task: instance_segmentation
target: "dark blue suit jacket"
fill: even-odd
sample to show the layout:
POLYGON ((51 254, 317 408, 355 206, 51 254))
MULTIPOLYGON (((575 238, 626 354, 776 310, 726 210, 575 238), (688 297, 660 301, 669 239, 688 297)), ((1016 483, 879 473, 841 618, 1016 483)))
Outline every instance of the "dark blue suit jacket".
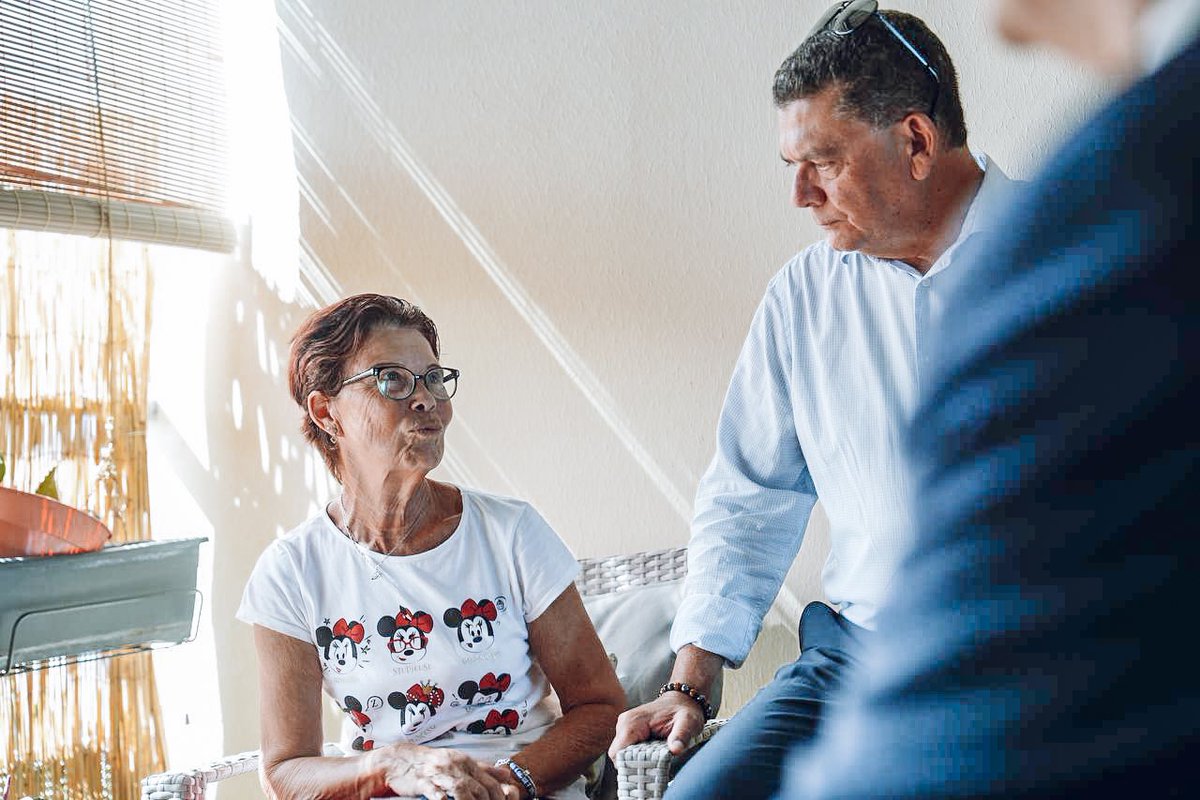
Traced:
POLYGON ((792 761, 787 794, 818 797, 1200 796, 1200 647, 1200 458, 1197 324, 1200 248, 1196 217, 1200 144, 1200 48, 1195 41, 1172 61, 1115 100, 1070 141, 1014 207, 1001 239, 986 243, 949 308, 939 369, 913 430, 911 452, 919 486, 917 548, 894 583, 895 593, 840 712, 833 715, 818 742, 792 761))

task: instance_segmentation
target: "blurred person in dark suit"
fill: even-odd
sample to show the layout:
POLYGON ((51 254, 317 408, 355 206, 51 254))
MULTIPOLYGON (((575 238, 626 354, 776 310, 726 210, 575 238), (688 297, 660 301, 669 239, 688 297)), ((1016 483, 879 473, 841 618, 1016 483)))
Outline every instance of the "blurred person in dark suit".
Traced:
POLYGON ((1200 567, 1195 478, 1200 473, 1197 372, 1197 166, 1200 147, 1200 0, 1005 0, 998 5, 1001 31, 1014 42, 1051 44, 1090 64, 1134 82, 1063 146, 1010 211, 1003 233, 976 249, 975 262, 947 305, 932 382, 910 434, 916 546, 901 568, 872 638, 818 740, 796 746, 783 792, 787 797, 933 797, 1196 796, 1200 683, 1189 645, 1200 567))

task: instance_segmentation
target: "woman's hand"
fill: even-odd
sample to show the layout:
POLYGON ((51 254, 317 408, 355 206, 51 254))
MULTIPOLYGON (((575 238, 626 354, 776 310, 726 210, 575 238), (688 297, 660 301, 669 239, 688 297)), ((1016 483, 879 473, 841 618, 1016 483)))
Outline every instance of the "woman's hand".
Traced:
POLYGON ((264 788, 269 798, 319 797, 364 798, 423 795, 431 800, 520 800, 519 788, 499 778, 490 765, 478 762, 458 751, 402 743, 378 747, 355 757, 321 757, 321 668, 313 645, 256 625, 255 639, 260 669, 260 695, 263 735, 262 758, 264 788))
POLYGON ((379 747, 368 754, 368 772, 383 775, 386 786, 398 795, 405 796, 423 795, 430 800, 440 800, 451 797, 455 800, 517 800, 520 796, 515 786, 498 780, 491 767, 475 760, 458 751, 447 748, 433 748, 401 743, 379 747))
POLYGON ((488 772, 500 782, 505 791, 506 798, 510 797, 514 800, 524 800, 529 797, 524 788, 516 778, 514 774, 508 767, 504 766, 484 765, 488 772))

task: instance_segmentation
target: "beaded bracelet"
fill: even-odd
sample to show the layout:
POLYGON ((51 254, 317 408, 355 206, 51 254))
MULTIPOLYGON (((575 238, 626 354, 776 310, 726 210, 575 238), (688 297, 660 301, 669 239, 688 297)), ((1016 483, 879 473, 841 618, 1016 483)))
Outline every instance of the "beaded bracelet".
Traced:
POLYGON ((501 758, 495 762, 495 767, 507 767, 513 774, 525 789, 528 793, 530 798, 536 800, 539 796, 536 785, 532 777, 528 771, 517 763, 509 758, 501 758))
POLYGON ((715 715, 714 711, 708 701, 706 696, 693 687, 688 684, 671 682, 663 685, 658 692, 659 697, 670 691, 678 691, 690 697, 700 705, 703 714, 706 721, 713 719, 715 715))

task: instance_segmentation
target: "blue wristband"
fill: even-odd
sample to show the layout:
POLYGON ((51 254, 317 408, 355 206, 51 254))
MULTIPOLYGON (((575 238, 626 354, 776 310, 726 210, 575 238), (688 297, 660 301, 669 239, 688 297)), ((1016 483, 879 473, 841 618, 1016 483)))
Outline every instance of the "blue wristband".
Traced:
POLYGON ((495 762, 495 766, 499 767, 503 766, 508 768, 528 793, 530 797, 536 800, 539 796, 535 782, 529 772, 519 764, 509 758, 501 758, 495 762))

